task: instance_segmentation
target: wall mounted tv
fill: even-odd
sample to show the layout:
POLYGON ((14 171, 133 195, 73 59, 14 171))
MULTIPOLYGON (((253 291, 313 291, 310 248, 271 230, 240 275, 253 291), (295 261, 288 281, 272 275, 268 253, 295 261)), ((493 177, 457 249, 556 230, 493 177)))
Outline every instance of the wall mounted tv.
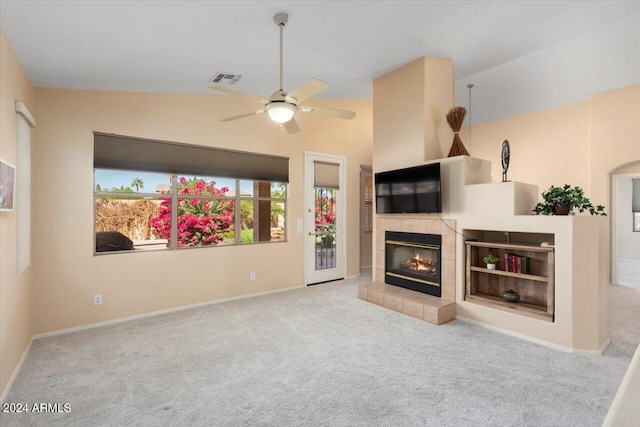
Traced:
POLYGON ((441 201, 440 163, 431 164, 408 168, 377 173, 375 174, 376 214, 399 213, 442 213, 441 201))

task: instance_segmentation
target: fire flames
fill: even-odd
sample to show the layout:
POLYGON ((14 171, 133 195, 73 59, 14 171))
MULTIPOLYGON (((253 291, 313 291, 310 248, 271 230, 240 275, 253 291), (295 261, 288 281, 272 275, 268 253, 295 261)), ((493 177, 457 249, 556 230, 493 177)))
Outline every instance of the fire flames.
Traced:
POLYGON ((437 271, 437 265, 432 259, 428 258, 424 258, 417 254, 412 258, 407 260, 401 263, 402 268, 416 274, 431 276, 435 275, 437 271))

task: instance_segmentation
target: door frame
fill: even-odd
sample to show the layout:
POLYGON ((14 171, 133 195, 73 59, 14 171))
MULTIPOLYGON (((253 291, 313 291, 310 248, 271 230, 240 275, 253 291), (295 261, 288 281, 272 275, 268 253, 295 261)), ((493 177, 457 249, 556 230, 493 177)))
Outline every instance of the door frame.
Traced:
MULTIPOLYGON (((309 207, 315 206, 315 191, 309 191, 313 187, 314 175, 314 161, 319 161, 330 162, 339 164, 339 183, 340 189, 338 192, 337 207, 336 236, 336 270, 341 273, 340 277, 346 277, 346 238, 347 234, 346 219, 346 201, 347 185, 346 174, 347 158, 342 156, 305 150, 304 155, 304 265, 304 282, 305 286, 309 286, 311 279, 311 273, 315 272, 315 263, 310 262, 310 256, 311 246, 309 242, 310 237, 309 233, 315 232, 315 212, 309 212, 309 207)), ((313 280, 312 284, 321 283, 313 280)))
MULTIPOLYGON (((619 270, 618 266, 619 262, 619 251, 618 224, 619 216, 621 213, 618 207, 619 199, 624 195, 618 194, 618 185, 621 180, 628 179, 633 179, 640 178, 640 173, 636 172, 631 172, 627 173, 612 173, 610 181, 611 185, 610 191, 611 197, 611 204, 609 209, 610 233, 610 249, 611 253, 610 266, 611 276, 609 282, 610 285, 619 285, 619 270)), ((633 226, 628 223, 629 228, 633 226)), ((625 286, 636 287, 629 285, 623 285, 625 286)))

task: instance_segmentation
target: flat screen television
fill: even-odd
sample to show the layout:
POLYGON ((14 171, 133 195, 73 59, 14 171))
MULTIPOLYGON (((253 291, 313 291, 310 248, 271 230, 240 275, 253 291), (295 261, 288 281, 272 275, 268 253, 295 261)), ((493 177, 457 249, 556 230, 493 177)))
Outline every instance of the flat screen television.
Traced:
POLYGON ((375 175, 376 214, 398 213, 442 213, 441 201, 440 163, 431 164, 408 168, 377 173, 375 175))

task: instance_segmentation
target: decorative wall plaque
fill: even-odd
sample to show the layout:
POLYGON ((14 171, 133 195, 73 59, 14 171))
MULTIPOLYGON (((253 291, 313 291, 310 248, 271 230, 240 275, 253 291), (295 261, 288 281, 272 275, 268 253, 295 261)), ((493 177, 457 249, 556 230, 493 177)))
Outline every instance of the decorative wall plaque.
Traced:
POLYGON ((502 177, 502 182, 507 182, 507 172, 509 167, 510 157, 510 148, 509 141, 505 139, 502 145, 501 157, 503 170, 502 177))

